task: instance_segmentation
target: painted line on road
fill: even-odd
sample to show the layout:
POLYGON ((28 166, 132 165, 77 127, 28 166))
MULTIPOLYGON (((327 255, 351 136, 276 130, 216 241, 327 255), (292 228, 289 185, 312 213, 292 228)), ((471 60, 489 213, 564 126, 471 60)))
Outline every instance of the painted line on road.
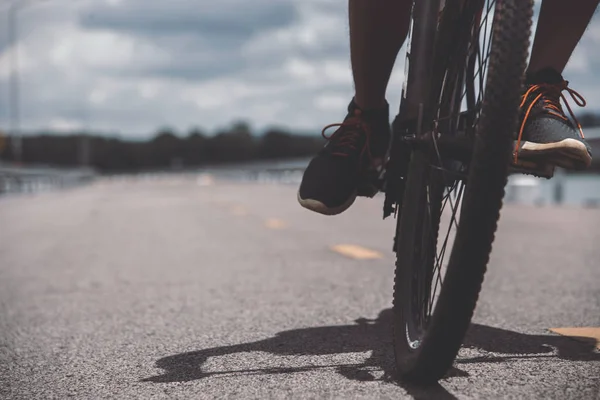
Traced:
POLYGON ((349 244, 341 244, 330 247, 332 250, 347 257, 358 259, 378 259, 383 258, 383 255, 377 251, 371 250, 361 246, 349 244))
POLYGON ((283 220, 275 218, 270 218, 265 221, 265 227, 272 229, 282 229, 286 227, 287 225, 283 220))
POLYGON ((562 328, 550 328, 549 330, 560 335, 569 337, 573 339, 588 343, 595 340, 595 345, 598 350, 600 350, 600 327, 566 327, 562 328))
POLYGON ((198 186, 210 186, 214 185, 215 181, 214 177, 210 174, 204 173, 205 174, 201 174, 198 176, 196 181, 198 186))

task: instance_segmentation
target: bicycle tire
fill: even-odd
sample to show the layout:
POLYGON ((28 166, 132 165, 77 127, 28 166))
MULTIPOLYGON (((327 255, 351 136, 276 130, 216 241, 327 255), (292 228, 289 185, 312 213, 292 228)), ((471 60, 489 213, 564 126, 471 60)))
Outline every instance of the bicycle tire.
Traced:
MULTIPOLYGON (((414 282, 414 249, 416 226, 423 206, 422 202, 428 157, 422 150, 412 150, 397 225, 395 249, 397 255, 394 285, 394 313, 393 332, 396 366, 401 378, 417 383, 428 384, 442 379, 453 365, 473 316, 491 252, 507 181, 510 156, 513 149, 513 135, 517 127, 520 99, 528 54, 533 11, 533 0, 503 0, 496 2, 492 28, 493 34, 489 58, 489 65, 479 120, 476 126, 473 153, 470 161, 459 222, 444 280, 436 306, 418 343, 411 341, 408 332, 410 314, 408 310, 414 297, 410 287, 414 282)), ((435 237, 436 243, 441 214, 432 216, 428 217, 436 224, 435 237)))

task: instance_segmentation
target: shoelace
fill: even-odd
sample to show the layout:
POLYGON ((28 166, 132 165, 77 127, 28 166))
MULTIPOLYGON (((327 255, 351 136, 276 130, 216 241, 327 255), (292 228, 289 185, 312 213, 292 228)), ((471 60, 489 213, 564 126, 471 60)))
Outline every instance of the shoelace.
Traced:
POLYGON ((568 80, 557 84, 536 84, 531 86, 522 97, 522 101, 519 107, 523 107, 527 102, 528 98, 537 92, 539 92, 530 104, 526 112, 521 125, 517 141, 517 145, 514 152, 514 162, 516 163, 518 159, 518 150, 521 142, 524 129, 526 123, 534 106, 541 97, 543 104, 543 108, 550 114, 566 121, 568 120, 564 113, 560 104, 560 98, 564 102, 573 120, 576 124, 582 139, 584 138, 583 130, 579 122, 575 116, 566 98, 562 92, 566 90, 577 105, 581 107, 586 107, 586 100, 576 91, 568 87, 568 80))
MULTIPOLYGON (((360 110, 354 110, 354 116, 343 122, 330 124, 324 127, 322 131, 322 137, 329 141, 336 140, 335 146, 344 146, 353 149, 357 149, 357 141, 359 140, 361 133, 361 129, 366 135, 365 144, 362 149, 360 155, 361 160, 365 152, 366 151, 370 161, 372 158, 370 147, 370 138, 371 134, 370 127, 359 119, 361 114, 360 110), (354 129, 343 130, 339 129, 329 136, 325 132, 331 127, 336 127, 340 128, 345 127, 354 129)), ((331 154, 342 156, 347 156, 347 154, 335 152, 331 154)))

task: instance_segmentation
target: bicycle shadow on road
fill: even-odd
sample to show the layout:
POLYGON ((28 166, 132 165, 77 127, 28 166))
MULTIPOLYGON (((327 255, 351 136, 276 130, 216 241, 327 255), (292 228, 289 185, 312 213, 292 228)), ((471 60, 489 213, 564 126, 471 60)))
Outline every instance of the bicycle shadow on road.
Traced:
MULTIPOLYGON (((272 374, 287 374, 325 369, 332 369, 348 379, 363 382, 376 380, 399 384, 416 399, 439 398, 456 398, 439 385, 429 388, 420 388, 404 384, 396 379, 391 333, 392 309, 383 309, 375 320, 360 318, 350 325, 316 327, 283 331, 270 338, 254 342, 211 348, 164 357, 156 361, 156 367, 163 369, 163 374, 143 379, 142 381, 158 383, 191 381, 219 375, 272 374), (311 355, 318 356, 366 352, 371 350, 371 356, 362 363, 259 368, 221 371, 203 371, 203 365, 209 358, 248 352, 264 352, 280 356, 296 356, 311 355), (373 372, 383 372, 382 377, 376 378, 373 372)), ((554 348, 558 349, 556 357, 569 360, 599 360, 600 354, 594 354, 594 342, 579 342, 567 337, 546 335, 530 335, 473 323, 465 340, 464 346, 507 355, 499 357, 481 357, 457 360, 457 365, 484 362, 499 362, 543 355, 545 359, 552 355, 554 348)), ((469 375, 465 372, 455 368, 448 373, 448 378, 469 375)))
POLYGON ((350 379, 366 381, 374 380, 373 376, 365 369, 376 368, 386 373, 393 370, 393 361, 392 338, 390 332, 392 309, 385 309, 373 320, 358 318, 352 325, 326 326, 291 330, 279 332, 273 337, 254 342, 211 348, 169 356, 158 360, 155 366, 165 370, 164 374, 142 380, 153 382, 177 382, 195 380, 217 375, 246 374, 258 373, 271 374, 301 372, 327 368, 336 368, 338 372, 350 379), (282 356, 294 356, 311 355, 318 356, 365 352, 372 351, 371 357, 363 363, 357 364, 327 365, 319 366, 263 368, 247 370, 220 372, 203 371, 202 367, 207 359, 236 353, 255 352, 264 352, 282 356))
POLYGON ((584 337, 574 338, 549 334, 543 335, 524 334, 504 329, 477 324, 472 324, 463 343, 463 347, 473 348, 497 354, 471 358, 458 359, 456 364, 466 364, 515 361, 524 360, 546 360, 550 358, 572 361, 600 361, 600 353, 596 353, 596 339, 584 337), (498 352, 507 355, 497 355, 498 352))

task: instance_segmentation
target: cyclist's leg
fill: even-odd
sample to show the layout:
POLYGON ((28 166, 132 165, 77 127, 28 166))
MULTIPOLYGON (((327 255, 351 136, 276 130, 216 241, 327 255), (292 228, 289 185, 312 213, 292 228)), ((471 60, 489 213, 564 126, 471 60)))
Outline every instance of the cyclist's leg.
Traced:
POLYGON ((348 113, 344 121, 329 139, 328 143, 310 163, 304 173, 298 194, 298 200, 303 207, 319 213, 333 215, 345 211, 354 201, 357 195, 372 196, 377 190, 371 183, 373 177, 378 175, 373 170, 380 167, 389 144, 390 132, 388 106, 385 97, 386 89, 396 57, 407 35, 410 19, 410 7, 413 0, 349 0, 349 16, 351 59, 355 90, 355 95, 348 108, 348 113))
POLYGON ((569 169, 584 169, 591 164, 591 149, 583 138, 583 133, 567 102, 567 110, 573 120, 568 118, 561 102, 561 95, 570 94, 577 105, 584 106, 585 102, 578 93, 567 87, 567 83, 561 75, 579 41, 584 33, 600 1, 592 0, 567 1, 563 0, 543 0, 527 75, 526 90, 522 105, 522 111, 514 162, 525 166, 532 162, 537 166, 554 165, 569 169))
POLYGON ((555 0, 543 0, 536 30, 529 67, 530 71, 536 71, 550 66, 557 71, 562 73, 579 41, 586 29, 600 1, 596 0, 579 0, 575 1, 555 0))
POLYGON ((385 105, 385 92, 397 55, 407 35, 410 21, 410 8, 412 0, 349 0, 349 17, 351 61, 355 87, 355 100, 358 106, 365 109, 379 108, 385 105))

